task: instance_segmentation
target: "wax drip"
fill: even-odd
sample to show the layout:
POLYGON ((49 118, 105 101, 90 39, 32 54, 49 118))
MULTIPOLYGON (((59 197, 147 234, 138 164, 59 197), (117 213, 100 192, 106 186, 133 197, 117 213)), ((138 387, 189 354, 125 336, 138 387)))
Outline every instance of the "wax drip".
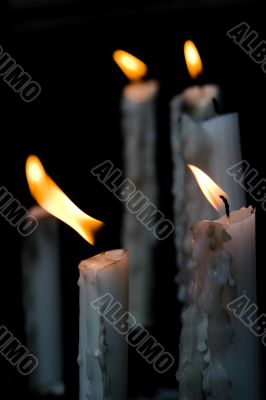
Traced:
POLYGON ((107 400, 108 396, 108 386, 109 388, 108 376, 106 366, 106 362, 105 357, 108 350, 108 348, 106 340, 106 329, 104 321, 104 317, 100 316, 100 321, 99 342, 99 347, 96 351, 95 355, 98 359, 102 374, 103 392, 103 400, 107 400))
POLYGON ((107 370, 106 365, 106 359, 105 359, 107 351, 108 351, 108 347, 106 339, 106 327, 104 321, 104 317, 101 315, 104 311, 104 305, 101 305, 99 312, 100 324, 99 334, 98 347, 94 353, 94 357, 98 359, 99 364, 101 371, 102 376, 103 392, 103 400, 107 400, 108 399, 109 387, 109 383, 107 370))
MULTIPOLYGON (((92 382, 93 376, 93 369, 91 360, 93 355, 87 339, 89 334, 87 330, 80 329, 80 334, 79 353, 77 361, 80 369, 80 373, 84 378, 83 383, 80 389, 80 399, 92 400, 96 397, 93 392, 93 386, 92 382)), ((84 327, 88 327, 88 322, 87 303, 86 292, 85 288, 86 284, 86 275, 81 269, 78 284, 80 287, 80 326, 84 327)))
POLYGON ((230 377, 226 369, 226 356, 233 339, 234 332, 229 315, 225 312, 224 303, 225 299, 224 294, 231 287, 235 287, 236 283, 232 275, 232 256, 224 247, 224 243, 231 239, 230 235, 226 233, 221 225, 207 222, 203 222, 193 225, 194 254, 196 265, 193 277, 192 303, 182 314, 182 329, 181 334, 179 368, 177 376, 180 386, 180 399, 188 399, 201 400, 207 397, 214 400, 223 399, 230 400, 230 377), (213 250, 213 238, 217 244, 213 250))

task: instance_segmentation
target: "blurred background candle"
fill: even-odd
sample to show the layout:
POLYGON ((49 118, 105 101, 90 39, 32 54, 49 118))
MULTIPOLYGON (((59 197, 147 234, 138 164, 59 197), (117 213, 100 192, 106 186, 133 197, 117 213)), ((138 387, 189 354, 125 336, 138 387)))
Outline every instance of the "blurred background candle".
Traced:
MULTIPOLYGON (((190 87, 185 90, 182 95, 182 107, 184 112, 189 115, 195 119, 202 120, 207 119, 211 117, 216 115, 216 110, 214 106, 214 100, 217 102, 219 99, 219 89, 216 85, 212 85, 198 85, 190 87)), ((199 53, 195 45, 191 40, 187 40, 184 45, 184 54, 187 67, 190 77, 196 81, 203 72, 203 64, 199 53)))
MULTIPOLYGON (((121 50, 116 50, 113 55, 114 60, 129 79, 131 83, 124 88, 121 107, 122 113, 122 129, 124 145, 123 156, 125 169, 124 173, 136 186, 137 190, 141 191, 151 202, 157 205, 158 190, 156 176, 156 165, 155 155, 157 139, 156 122, 156 99, 158 91, 158 83, 152 80, 146 81, 141 80, 148 72, 147 67, 143 62, 130 54, 121 50)), ((135 215, 125 209, 123 221, 122 236, 123 247, 129 250, 130 254, 129 306, 130 310, 139 322, 147 326, 153 323, 152 295, 153 291, 154 263, 154 252, 155 238, 137 219, 135 215)))
MULTIPOLYGON (((244 204, 244 190, 227 176, 227 169, 241 160, 241 153, 239 127, 237 114, 216 115, 219 99, 219 89, 216 85, 191 86, 171 101, 171 135, 172 157, 174 168, 174 176, 173 189, 176 232, 175 243, 177 251, 178 280, 178 296, 179 300, 186 303, 188 299, 188 284, 191 278, 191 273, 193 268, 190 227, 196 220, 214 217, 213 209, 206 202, 190 173, 187 169, 186 164, 194 164, 201 168, 214 178, 216 182, 224 188, 230 195, 232 207, 236 209, 244 204)), ((203 65, 199 54, 193 42, 187 41, 184 47, 185 57, 189 73, 194 80, 203 72, 203 65)))
MULTIPOLYGON (((213 399, 231 399, 238 400, 259 399, 259 359, 257 338, 242 322, 231 314, 227 308, 228 303, 245 294, 252 302, 256 303, 255 214, 250 207, 231 212, 230 217, 224 216, 215 221, 201 221, 194 224, 192 229, 193 235, 193 255, 195 262, 191 284, 191 304, 184 312, 182 317, 183 323, 180 345, 180 359, 178 375, 180 386, 180 399, 203 399, 205 395, 213 399)), ((224 208, 224 204, 220 196, 228 197, 220 187, 194 165, 191 169, 204 193, 215 209, 220 211, 224 208)))
POLYGON ((28 347, 38 359, 38 367, 30 377, 30 384, 33 391, 41 393, 45 393, 60 394, 64 393, 63 374, 63 359, 62 348, 63 344, 62 327, 60 259, 59 246, 58 225, 57 220, 50 215, 39 206, 34 206, 28 213, 38 219, 39 224, 37 230, 31 235, 25 239, 22 251, 23 300, 25 319, 25 327, 27 343, 28 347))

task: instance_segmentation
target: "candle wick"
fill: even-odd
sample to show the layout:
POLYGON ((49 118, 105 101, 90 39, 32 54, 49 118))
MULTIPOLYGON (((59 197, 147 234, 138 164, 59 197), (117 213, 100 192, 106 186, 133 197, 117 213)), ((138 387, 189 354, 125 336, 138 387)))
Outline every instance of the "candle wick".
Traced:
POLYGON ((227 199, 222 195, 218 196, 221 198, 225 205, 225 209, 227 218, 228 220, 228 224, 230 221, 230 207, 227 199))

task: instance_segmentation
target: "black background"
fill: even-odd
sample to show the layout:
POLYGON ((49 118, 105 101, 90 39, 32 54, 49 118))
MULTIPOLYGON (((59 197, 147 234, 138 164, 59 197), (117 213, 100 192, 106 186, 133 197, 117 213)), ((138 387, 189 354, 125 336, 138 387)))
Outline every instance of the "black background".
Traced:
MULTIPOLYGON (((112 60, 112 52, 118 48, 125 49, 143 60, 149 67, 149 77, 159 79, 161 88, 158 106, 158 124, 157 169, 160 188, 160 208, 169 219, 173 217, 171 193, 172 169, 169 139, 169 102, 172 97, 193 83, 188 75, 183 56, 183 42, 191 38, 197 45, 205 67, 203 81, 218 83, 223 90, 223 112, 238 111, 240 116, 243 156, 264 178, 266 174, 264 150, 266 75, 258 65, 226 35, 228 29, 245 20, 266 41, 265 23, 261 17, 264 8, 260 2, 222 4, 222 2, 206 5, 195 2, 159 2, 136 4, 115 1, 111 4, 62 3, 41 8, 12 8, 5 2, 0 7, 0 44, 42 87, 42 94, 32 103, 25 103, 0 79, 0 129, 1 135, 0 170, 1 182, 26 208, 30 207, 34 202, 29 193, 24 172, 25 159, 31 152, 39 156, 48 172, 58 184, 84 211, 107 223, 99 244, 94 249, 68 227, 60 224, 61 240, 64 330, 65 378, 67 389, 66 399, 76 399, 78 391, 78 370, 76 362, 78 343, 78 262, 100 251, 120 247, 120 233, 122 204, 90 175, 89 169, 108 158, 118 167, 123 168, 119 105, 121 92, 127 81, 112 60)), ((178 358, 179 306, 175 299, 175 252, 172 237, 157 245, 155 271, 157 284, 154 297, 156 323, 152 330, 160 342, 178 358)), ((0 221, 1 243, 0 263, 1 297, 1 324, 5 325, 24 343, 25 337, 21 296, 21 280, 20 257, 22 238, 2 217, 0 221)), ((134 354, 130 354, 129 372, 130 392, 135 395, 139 391, 150 393, 160 386, 177 386, 173 372, 164 376, 158 376, 134 354)), ((1 373, 0 386, 1 399, 15 399, 19 395, 30 397, 26 380, 5 359, 0 358, 1 373)), ((266 311, 264 300, 264 231, 266 216, 260 205, 252 202, 257 208, 257 265, 258 303, 261 313, 266 311)), ((266 350, 263 346, 261 350, 264 359, 266 350)))

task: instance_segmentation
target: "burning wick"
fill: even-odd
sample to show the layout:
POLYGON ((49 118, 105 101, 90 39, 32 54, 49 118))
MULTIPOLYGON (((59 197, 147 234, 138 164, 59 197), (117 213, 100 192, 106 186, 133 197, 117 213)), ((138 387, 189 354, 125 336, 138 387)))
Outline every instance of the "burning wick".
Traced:
POLYGON ((222 199, 225 205, 225 207, 226 215, 228 219, 228 223, 229 223, 230 217, 230 207, 227 199, 222 195, 218 196, 222 199))

